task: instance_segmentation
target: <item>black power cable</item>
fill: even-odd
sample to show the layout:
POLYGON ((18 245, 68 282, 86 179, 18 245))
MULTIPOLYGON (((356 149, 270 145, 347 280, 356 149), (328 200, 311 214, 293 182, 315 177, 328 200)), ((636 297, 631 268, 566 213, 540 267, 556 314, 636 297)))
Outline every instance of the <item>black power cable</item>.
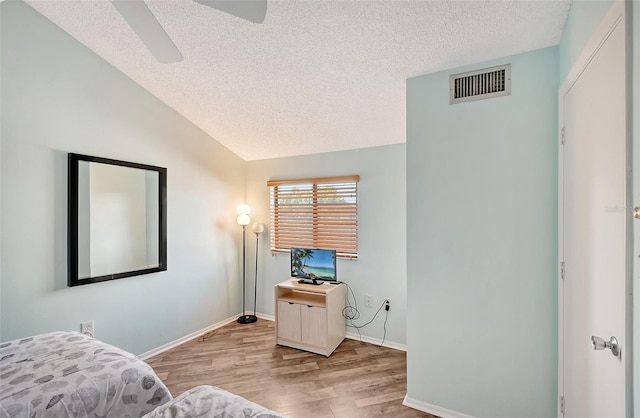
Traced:
POLYGON ((383 327, 384 331, 382 342, 379 346, 382 347, 386 338, 386 325, 388 317, 389 307, 388 302, 386 298, 369 321, 362 325, 357 325, 352 322, 360 318, 360 313, 358 309, 355 294, 351 288, 347 283, 343 282, 347 287, 348 291, 346 296, 346 304, 343 310, 343 317, 348 321, 347 326, 353 328, 355 328, 359 335, 360 343, 363 343, 360 329, 365 327, 373 322, 384 306, 385 308, 385 319, 383 327), (354 299, 354 305, 351 305, 349 298, 349 291, 354 299))

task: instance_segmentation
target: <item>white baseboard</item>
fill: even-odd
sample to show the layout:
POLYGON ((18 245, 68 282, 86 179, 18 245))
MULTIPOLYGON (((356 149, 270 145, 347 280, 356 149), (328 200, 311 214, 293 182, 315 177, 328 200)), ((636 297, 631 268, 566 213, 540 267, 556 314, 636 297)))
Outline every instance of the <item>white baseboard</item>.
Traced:
MULTIPOLYGON (((138 355, 138 358, 145 360, 169 350, 177 346, 230 323, 236 320, 241 315, 240 313, 217 323, 204 328, 172 341, 161 346, 138 355)), ((346 338, 357 340, 377 345, 381 345, 382 340, 377 339, 365 336, 360 337, 358 334, 352 333, 346 333, 346 338)), ((406 345, 385 341, 382 346, 403 351, 407 350, 406 345)), ((261 313, 256 313, 256 317, 266 320, 275 321, 275 316, 261 313)))
POLYGON ((274 315, 269 315, 260 313, 256 313, 256 315, 257 317, 262 319, 267 320, 274 322, 275 320, 275 319, 274 315))
POLYGON ((382 341, 382 340, 365 336, 360 337, 357 333, 347 332, 346 334, 346 338, 365 342, 380 346, 381 345, 384 347, 390 348, 402 351, 407 351, 406 345, 393 342, 389 341, 382 341))
POLYGON ((440 406, 435 405, 409 398, 408 396, 405 396, 403 403, 403 405, 414 409, 444 418, 474 418, 473 416, 462 413, 444 408, 440 406))
POLYGON ((217 323, 204 328, 177 339, 161 346, 146 352, 139 355, 138 354, 138 358, 145 360, 162 353, 175 347, 186 342, 198 337, 206 333, 221 327, 230 323, 236 320, 241 314, 238 314, 217 323))

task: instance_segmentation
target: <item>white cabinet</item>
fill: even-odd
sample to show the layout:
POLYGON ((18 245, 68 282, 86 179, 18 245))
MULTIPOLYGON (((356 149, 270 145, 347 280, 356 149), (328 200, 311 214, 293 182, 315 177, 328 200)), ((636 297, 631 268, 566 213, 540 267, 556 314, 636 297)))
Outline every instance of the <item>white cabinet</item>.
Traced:
POLYGON ((301 341, 305 344, 321 347, 326 347, 327 343, 327 309, 323 307, 319 307, 311 305, 301 305, 301 341))
POLYGON ((277 301, 277 318, 276 322, 278 325, 278 336, 288 340, 299 341, 301 340, 301 320, 300 315, 301 309, 301 305, 293 302, 277 301))
POLYGON ((299 284, 296 279, 290 279, 275 286, 276 310, 276 340, 278 344, 329 356, 345 338, 345 320, 343 315, 346 293, 344 284, 335 285, 327 284, 317 285, 299 284))

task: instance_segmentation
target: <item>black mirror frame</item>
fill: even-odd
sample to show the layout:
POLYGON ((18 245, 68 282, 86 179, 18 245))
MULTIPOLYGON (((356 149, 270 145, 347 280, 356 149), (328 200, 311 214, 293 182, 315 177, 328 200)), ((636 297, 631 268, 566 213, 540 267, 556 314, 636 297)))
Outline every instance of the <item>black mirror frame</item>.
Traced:
POLYGON ((140 275, 163 271, 167 270, 167 168, 116 160, 73 153, 68 153, 68 282, 69 287, 94 283, 140 275), (79 161, 93 162, 128 167, 158 172, 159 176, 159 265, 154 267, 82 279, 78 279, 78 223, 79 161))

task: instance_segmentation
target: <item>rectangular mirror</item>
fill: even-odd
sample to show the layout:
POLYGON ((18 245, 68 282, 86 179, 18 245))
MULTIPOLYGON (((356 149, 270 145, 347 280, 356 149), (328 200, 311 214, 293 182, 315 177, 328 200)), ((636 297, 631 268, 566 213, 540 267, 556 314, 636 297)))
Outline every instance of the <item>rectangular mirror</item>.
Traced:
POLYGON ((68 286, 75 286, 167 270, 166 255, 166 168, 70 153, 68 157, 68 249, 69 253, 68 286))

